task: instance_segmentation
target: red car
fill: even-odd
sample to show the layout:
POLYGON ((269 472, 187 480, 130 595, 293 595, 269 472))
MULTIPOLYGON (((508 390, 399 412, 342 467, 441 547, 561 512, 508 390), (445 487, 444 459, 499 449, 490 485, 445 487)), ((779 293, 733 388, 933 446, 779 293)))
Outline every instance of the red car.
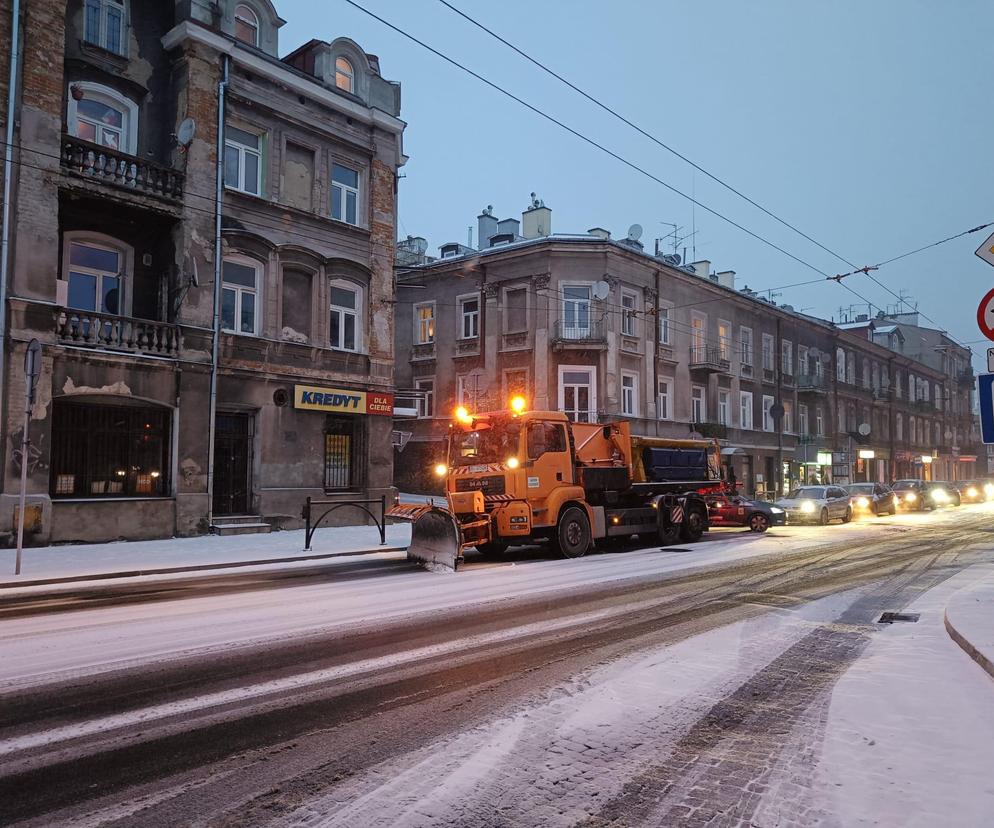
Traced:
POLYGON ((736 526, 747 527, 754 532, 764 532, 771 526, 787 524, 787 515, 783 509, 762 501, 754 501, 737 495, 731 496, 707 496, 710 525, 715 526, 736 526))

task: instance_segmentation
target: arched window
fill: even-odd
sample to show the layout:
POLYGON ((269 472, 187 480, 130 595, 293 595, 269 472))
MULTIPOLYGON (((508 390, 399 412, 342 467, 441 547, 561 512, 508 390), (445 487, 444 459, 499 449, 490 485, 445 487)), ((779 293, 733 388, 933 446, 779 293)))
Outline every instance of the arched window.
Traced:
POLYGON ((358 352, 363 350, 363 327, 362 323, 363 289, 357 283, 341 279, 335 279, 330 282, 330 312, 329 341, 330 347, 334 349, 358 352))
POLYGON ((126 24, 125 0, 85 0, 84 41, 119 55, 125 55, 125 40, 126 24))
POLYGON ((117 315, 129 315, 130 299, 125 281, 131 258, 131 247, 108 237, 97 234, 68 233, 64 237, 62 278, 65 282, 63 305, 77 310, 117 315))
POLYGON ((349 60, 343 57, 336 58, 336 70, 335 81, 338 88, 354 94, 354 72, 352 64, 349 60))
POLYGON ((138 107, 136 103, 115 90, 99 84, 84 82, 70 83, 69 92, 67 122, 70 133, 76 137, 112 149, 135 155, 137 149, 138 107))
POLYGON ((256 14, 248 5, 240 4, 235 8, 234 19, 234 36, 241 42, 254 46, 259 46, 259 22, 256 14))

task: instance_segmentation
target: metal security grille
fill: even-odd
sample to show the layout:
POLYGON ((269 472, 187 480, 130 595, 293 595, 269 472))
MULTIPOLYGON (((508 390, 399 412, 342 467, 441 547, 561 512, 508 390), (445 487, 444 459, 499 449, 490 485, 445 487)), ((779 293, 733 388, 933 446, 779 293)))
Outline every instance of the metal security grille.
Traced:
POLYGON ((53 412, 50 494, 54 497, 104 497, 167 496, 170 490, 169 435, 170 411, 150 408, 70 403, 54 403, 53 412))
POLYGON ((328 416, 325 429, 325 463, 324 486, 326 490, 345 490, 362 488, 365 483, 365 468, 366 452, 365 423, 361 417, 348 417, 328 416))

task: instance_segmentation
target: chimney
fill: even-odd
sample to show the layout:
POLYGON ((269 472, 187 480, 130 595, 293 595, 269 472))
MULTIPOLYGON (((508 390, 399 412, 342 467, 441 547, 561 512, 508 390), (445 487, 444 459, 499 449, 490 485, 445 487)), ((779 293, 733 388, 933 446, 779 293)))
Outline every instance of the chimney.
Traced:
POLYGON ((588 233, 593 236, 595 236, 604 240, 610 240, 611 236, 610 231, 599 227, 588 229, 588 233))
POLYGON ((723 286, 730 289, 735 289, 735 271, 730 270, 726 271, 716 273, 718 283, 723 286))
POLYGON ((477 241, 479 249, 484 249, 490 246, 490 238, 498 233, 498 222, 496 218, 493 214, 493 209, 492 205, 488 205, 478 217, 478 236, 477 241))
POLYGON ((694 269, 695 275, 702 278, 707 278, 710 274, 711 262, 708 260, 701 260, 696 262, 692 262, 690 266, 694 269))
POLYGON ((520 222, 516 219, 508 218, 498 222, 497 229, 497 233, 501 235, 512 235, 516 237, 519 235, 520 222))
POLYGON ((527 239, 549 236, 552 232, 551 225, 551 209, 545 206, 543 201, 537 198, 535 193, 531 193, 531 204, 522 214, 522 236, 527 239))

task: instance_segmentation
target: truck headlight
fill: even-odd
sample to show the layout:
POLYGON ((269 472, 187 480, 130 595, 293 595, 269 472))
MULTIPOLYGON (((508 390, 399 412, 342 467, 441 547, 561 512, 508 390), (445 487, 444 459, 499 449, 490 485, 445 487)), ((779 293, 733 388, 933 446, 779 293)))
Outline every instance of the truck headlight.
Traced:
POLYGON ((441 477, 445 477, 448 472, 448 468, 444 463, 439 463, 434 466, 434 472, 436 476, 441 477))
POLYGON ((517 469, 519 466, 519 461, 517 457, 510 457, 506 460, 506 464, 509 469, 517 469))
POLYGON ((806 500, 801 503, 800 508, 802 512, 807 513, 813 513, 815 510, 815 505, 812 501, 806 500))

